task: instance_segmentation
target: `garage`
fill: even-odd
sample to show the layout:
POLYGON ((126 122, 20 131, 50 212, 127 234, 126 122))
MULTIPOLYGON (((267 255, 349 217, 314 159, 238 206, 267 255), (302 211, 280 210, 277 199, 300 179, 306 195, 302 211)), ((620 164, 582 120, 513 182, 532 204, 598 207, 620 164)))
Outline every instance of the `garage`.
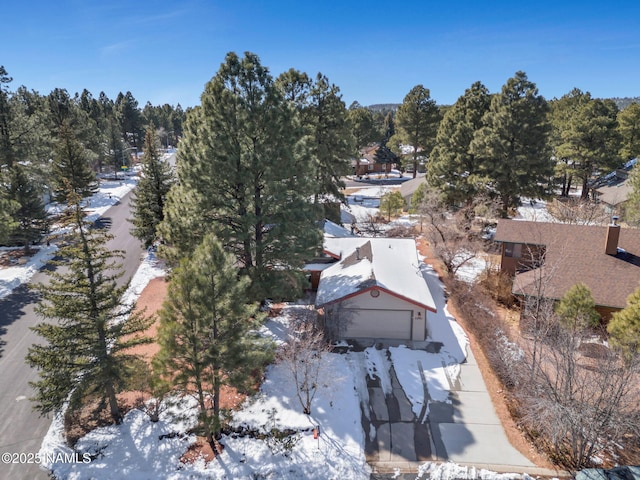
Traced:
POLYGON ((408 310, 361 309, 343 309, 340 313, 342 319, 346 324, 343 336, 349 338, 377 338, 400 339, 412 339, 412 311, 408 310))

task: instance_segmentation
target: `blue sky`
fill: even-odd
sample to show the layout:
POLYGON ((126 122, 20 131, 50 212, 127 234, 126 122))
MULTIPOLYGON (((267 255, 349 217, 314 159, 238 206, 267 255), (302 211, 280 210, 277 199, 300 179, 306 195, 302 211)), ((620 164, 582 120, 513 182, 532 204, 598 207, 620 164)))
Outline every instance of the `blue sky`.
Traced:
POLYGON ((399 103, 414 85, 424 84, 438 104, 452 104, 474 81, 481 81, 494 93, 518 70, 524 70, 546 98, 560 97, 575 87, 599 97, 640 96, 640 1, 501 1, 393 1, 195 0, 182 1, 118 0, 25 0, 21 2, 5 2, 2 8, 0 62, 14 79, 11 88, 23 85, 47 95, 54 87, 65 88, 72 94, 87 88, 96 98, 102 90, 112 99, 120 92, 131 91, 139 103, 197 105, 205 84, 215 74, 228 51, 257 53, 274 76, 292 67, 314 76, 319 71, 340 87, 345 104, 399 103))

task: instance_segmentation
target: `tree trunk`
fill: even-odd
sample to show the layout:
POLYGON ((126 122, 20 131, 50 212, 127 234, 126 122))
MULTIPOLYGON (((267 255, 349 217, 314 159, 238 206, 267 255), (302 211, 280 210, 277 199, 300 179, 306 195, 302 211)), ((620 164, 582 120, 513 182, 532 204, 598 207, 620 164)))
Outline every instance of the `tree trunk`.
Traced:
POLYGON ((117 401, 115 390, 112 383, 108 382, 105 388, 106 390, 110 408, 110 414, 113 420, 116 424, 120 424, 122 421, 122 417, 117 401))
POLYGON ((582 179, 582 186, 581 199, 583 200, 587 200, 589 196, 588 179, 589 179, 587 175, 585 175, 582 179))

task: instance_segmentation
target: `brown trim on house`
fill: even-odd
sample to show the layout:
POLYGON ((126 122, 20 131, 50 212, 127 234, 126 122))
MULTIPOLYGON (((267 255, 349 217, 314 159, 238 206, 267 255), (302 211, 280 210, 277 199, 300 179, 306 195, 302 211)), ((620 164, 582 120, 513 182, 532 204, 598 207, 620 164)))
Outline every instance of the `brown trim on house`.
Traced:
POLYGON ((341 260, 341 256, 334 253, 326 249, 323 249, 323 253, 337 260, 341 260))
POLYGON ((373 286, 362 289, 329 302, 320 305, 316 305, 316 308, 322 308, 328 305, 335 304, 362 294, 370 291, 374 289, 380 290, 393 296, 409 303, 423 309, 436 313, 437 311, 436 309, 420 303, 416 301, 396 293, 378 285, 373 285, 373 286))

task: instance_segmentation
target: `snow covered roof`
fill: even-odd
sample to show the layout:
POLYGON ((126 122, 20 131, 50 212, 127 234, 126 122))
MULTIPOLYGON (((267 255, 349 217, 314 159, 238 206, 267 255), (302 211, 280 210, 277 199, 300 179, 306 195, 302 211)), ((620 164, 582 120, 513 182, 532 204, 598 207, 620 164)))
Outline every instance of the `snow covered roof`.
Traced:
POLYGON ((349 225, 354 223, 357 221, 356 216, 346 210, 341 206, 340 211, 340 219, 342 224, 349 224, 349 225))
POLYGON ((343 227, 329 220, 325 219, 323 223, 323 228, 325 237, 349 237, 353 236, 350 230, 343 227))
POLYGON ((436 311, 435 303, 420 269, 415 240, 411 239, 354 237, 338 238, 325 237, 325 252, 341 260, 322 272, 316 299, 316 307, 334 303, 375 287, 431 311, 436 311))

